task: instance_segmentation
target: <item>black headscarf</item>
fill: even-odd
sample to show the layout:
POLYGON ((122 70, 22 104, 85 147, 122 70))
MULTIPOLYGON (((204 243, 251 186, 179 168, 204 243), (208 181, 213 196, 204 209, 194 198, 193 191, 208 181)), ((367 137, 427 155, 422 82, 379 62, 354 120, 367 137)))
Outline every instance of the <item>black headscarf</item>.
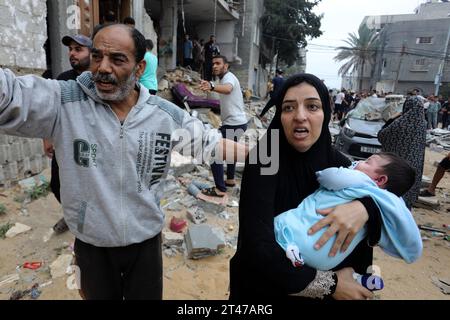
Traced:
POLYGON ((239 231, 237 251, 230 263, 230 299, 240 299, 245 297, 266 296, 285 296, 290 293, 300 292, 315 278, 316 270, 306 266, 299 270, 292 267, 283 250, 276 242, 274 232, 274 217, 283 212, 298 206, 301 201, 315 191, 319 186, 314 172, 330 167, 350 165, 350 161, 334 150, 331 144, 331 135, 328 128, 331 112, 328 90, 321 80, 310 74, 299 74, 291 77, 285 82, 275 102, 277 110, 265 136, 252 151, 246 163, 241 186, 239 214, 239 231), (282 102, 287 91, 291 88, 305 82, 315 87, 321 99, 324 116, 321 133, 315 144, 307 152, 299 152, 289 144, 284 133, 281 122, 282 102), (248 160, 254 158, 265 139, 268 144, 269 155, 273 148, 270 137, 277 129, 279 133, 279 169, 275 175, 261 175, 261 169, 270 165, 263 165, 259 159, 255 165, 248 160))
MULTIPOLYGON (((284 84, 273 103, 276 107, 276 113, 268 129, 267 137, 271 136, 273 130, 279 130, 279 158, 280 162, 278 174, 271 176, 260 176, 261 164, 247 164, 244 174, 242 182, 241 205, 245 209, 247 200, 252 210, 265 210, 253 202, 254 195, 262 192, 272 199, 275 210, 274 215, 295 207, 306 197, 315 191, 319 186, 316 180, 315 172, 334 165, 334 153, 332 149, 331 135, 328 126, 331 116, 331 110, 328 89, 319 78, 310 74, 298 74, 289 78, 284 84), (322 126, 322 131, 316 143, 306 152, 300 153, 288 143, 281 122, 282 102, 287 91, 291 88, 305 82, 315 87, 320 97, 324 114, 324 120, 322 126), (264 189, 260 190, 263 185, 264 189)), ((270 141, 268 137, 269 150, 271 150, 270 141)), ((252 152, 256 152, 255 148, 252 152)))

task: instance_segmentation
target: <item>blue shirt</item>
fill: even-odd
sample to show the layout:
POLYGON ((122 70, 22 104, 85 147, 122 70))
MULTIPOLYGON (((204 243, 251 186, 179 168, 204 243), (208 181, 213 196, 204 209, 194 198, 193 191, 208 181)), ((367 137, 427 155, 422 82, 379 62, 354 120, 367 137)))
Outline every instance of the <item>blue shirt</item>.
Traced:
POLYGON ((184 58, 187 59, 192 59, 193 57, 193 52, 192 54, 193 48, 193 44, 191 40, 188 40, 184 42, 184 58))
POLYGON ((156 73, 158 65, 158 60, 156 56, 150 52, 147 52, 144 57, 144 61, 145 60, 147 64, 144 72, 140 80, 140 83, 145 87, 150 90, 154 90, 157 91, 158 89, 157 75, 156 73))

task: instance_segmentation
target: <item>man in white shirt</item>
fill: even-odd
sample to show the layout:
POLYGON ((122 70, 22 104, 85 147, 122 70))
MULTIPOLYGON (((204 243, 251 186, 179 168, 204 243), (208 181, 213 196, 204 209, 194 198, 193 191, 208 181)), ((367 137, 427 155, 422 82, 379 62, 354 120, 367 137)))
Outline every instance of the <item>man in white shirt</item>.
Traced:
MULTIPOLYGON (((229 71, 229 65, 226 57, 221 55, 213 57, 213 75, 219 78, 220 82, 216 85, 211 81, 201 81, 200 89, 204 91, 213 91, 220 94, 220 101, 222 126, 220 130, 223 136, 235 141, 237 141, 247 129, 248 120, 244 111, 245 106, 243 99, 241 87, 239 81, 234 74, 229 71)), ((211 163, 211 168, 216 186, 202 191, 205 195, 219 197, 223 197, 226 193, 227 187, 234 187, 236 183, 234 179, 235 167, 235 163, 227 163, 227 180, 224 181, 223 163, 211 163)))
POLYGON ((343 115, 344 108, 343 104, 345 97, 346 90, 344 89, 342 89, 336 96, 334 112, 337 117, 338 120, 341 120, 343 115))

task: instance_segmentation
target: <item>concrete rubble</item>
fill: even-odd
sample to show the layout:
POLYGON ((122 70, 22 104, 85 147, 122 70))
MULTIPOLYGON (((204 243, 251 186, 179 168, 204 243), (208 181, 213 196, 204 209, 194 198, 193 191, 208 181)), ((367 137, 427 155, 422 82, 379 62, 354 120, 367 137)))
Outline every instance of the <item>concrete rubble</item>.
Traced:
POLYGON ((225 248, 225 240, 223 232, 219 229, 206 224, 202 224, 200 225, 193 225, 189 227, 188 231, 185 236, 185 239, 188 257, 195 260, 218 254, 221 249, 225 248))
POLYGON ((31 227, 20 223, 16 223, 13 227, 8 230, 5 235, 8 238, 12 238, 22 233, 24 233, 29 231, 32 229, 31 227))
MULTIPOLYGON (((53 279, 61 277, 67 274, 73 259, 73 256, 69 254, 65 254, 58 257, 50 266, 50 272, 53 279)), ((68 272, 71 273, 71 271, 68 272)))

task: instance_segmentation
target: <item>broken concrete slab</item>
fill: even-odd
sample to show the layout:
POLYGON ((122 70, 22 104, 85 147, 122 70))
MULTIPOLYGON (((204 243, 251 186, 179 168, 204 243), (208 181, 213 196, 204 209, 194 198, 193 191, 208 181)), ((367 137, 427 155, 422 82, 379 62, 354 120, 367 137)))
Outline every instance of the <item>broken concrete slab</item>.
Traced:
POLYGON ((421 188, 427 188, 431 185, 432 179, 424 175, 422 175, 421 186, 421 188))
POLYGON ((184 236, 181 234, 173 232, 163 231, 162 235, 163 237, 163 245, 168 247, 175 246, 182 246, 182 245, 184 241, 184 236))
POLYGON ((201 208, 204 212, 209 213, 216 215, 217 215, 226 209, 225 208, 223 205, 222 205, 214 203, 208 202, 202 200, 198 200, 196 204, 198 206, 197 207, 201 208))
POLYGON ((12 238, 22 233, 24 233, 31 230, 32 228, 26 225, 20 223, 16 223, 13 227, 8 230, 5 235, 8 238, 12 238))
POLYGON ((442 293, 446 294, 450 294, 450 281, 448 280, 442 279, 432 276, 431 278, 433 283, 440 289, 441 289, 442 293))
POLYGON ((50 272, 53 279, 61 277, 65 275, 72 262, 73 258, 73 256, 69 254, 65 254, 67 255, 62 255, 57 258, 50 266, 50 272))
POLYGON ((197 204, 198 199, 197 199, 190 195, 187 195, 181 200, 180 201, 181 204, 187 208, 189 208, 197 204))
POLYGON ((187 214, 188 218, 193 222, 196 224, 206 223, 207 219, 203 210, 199 208, 195 207, 193 208, 188 209, 187 214))
POLYGON ((414 204, 415 207, 427 209, 439 209, 440 206, 440 202, 434 197, 429 197, 431 198, 425 197, 418 197, 417 201, 414 204))
POLYGON ((185 240, 188 256, 191 259, 199 259, 214 255, 216 255, 219 251, 225 247, 225 237, 222 231, 217 228, 213 228, 209 225, 205 224, 195 225, 190 226, 185 236, 185 240))
POLYGON ((1 278, 0 279, 0 288, 7 285, 20 280, 20 276, 17 274, 9 274, 11 275, 7 275, 1 278))

